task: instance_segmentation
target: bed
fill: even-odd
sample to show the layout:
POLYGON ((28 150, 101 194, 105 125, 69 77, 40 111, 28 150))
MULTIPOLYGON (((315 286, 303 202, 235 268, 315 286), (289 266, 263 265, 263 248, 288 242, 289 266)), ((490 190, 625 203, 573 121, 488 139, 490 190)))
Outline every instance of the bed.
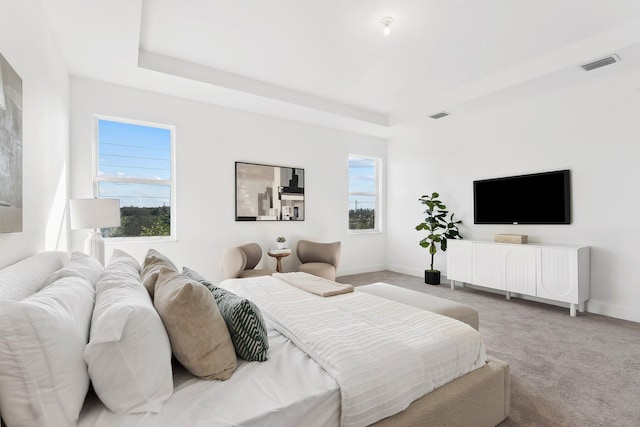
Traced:
MULTIPOLYGON (((394 366, 376 374, 356 372, 355 376, 345 378, 331 369, 332 362, 312 347, 324 337, 327 344, 333 340, 321 329, 310 327, 311 335, 296 335, 299 322, 294 318, 312 308, 309 301, 320 298, 291 287, 277 278, 267 276, 263 278, 235 279, 222 282, 220 286, 254 302, 264 314, 269 346, 267 361, 251 362, 238 358, 235 370, 227 381, 199 379, 173 360, 172 369, 172 392, 166 397, 157 413, 149 412, 118 414, 108 408, 94 392, 89 391, 80 406, 76 420, 78 426, 170 426, 174 425, 207 426, 323 426, 356 425, 394 426, 435 425, 495 426, 509 414, 509 368, 506 363, 486 356, 476 331, 460 322, 388 301, 383 298, 358 292, 321 299, 322 303, 331 300, 338 306, 319 310, 329 317, 345 317, 342 322, 324 329, 344 329, 346 337, 353 337, 354 324, 371 315, 366 307, 385 307, 385 316, 396 316, 399 311, 406 321, 444 325, 454 335, 470 336, 475 342, 468 358, 472 362, 456 367, 459 371, 441 373, 440 378, 425 386, 422 381, 413 382, 407 398, 382 405, 375 403, 354 418, 345 418, 346 405, 360 405, 360 395, 342 388, 355 378, 371 377, 370 383, 382 390, 372 398, 385 401, 383 388, 394 384, 402 386, 404 380, 394 382, 394 366), (354 306, 359 314, 354 319, 348 317, 354 306), (351 401, 345 400, 345 394, 356 397, 351 401), (345 316, 335 316, 341 310, 345 316)), ((38 286, 47 281, 49 276, 67 262, 63 253, 37 254, 0 272, 0 299, 7 298, 8 292, 16 300, 26 295, 15 296, 16 283, 25 282, 20 289, 29 289, 26 294, 39 292, 38 286)), ((411 365, 430 362, 438 364, 449 358, 428 352, 406 357, 404 375, 412 375, 411 365)), ((399 322, 386 332, 392 336, 405 327, 399 322)), ((394 360, 392 345, 386 345, 386 355, 394 360)), ((3 375, 0 371, 0 408, 2 404, 3 375)), ((375 338, 365 334, 376 352, 375 338)), ((348 359, 360 357, 349 355, 348 359)))

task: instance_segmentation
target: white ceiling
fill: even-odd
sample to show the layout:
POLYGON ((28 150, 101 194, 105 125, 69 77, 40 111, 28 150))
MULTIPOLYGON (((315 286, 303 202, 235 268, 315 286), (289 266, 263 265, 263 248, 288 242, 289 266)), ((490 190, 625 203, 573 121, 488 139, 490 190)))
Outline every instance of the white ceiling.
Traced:
POLYGON ((426 116, 446 109, 454 115, 469 114, 640 64, 640 0, 277 0, 102 0, 41 0, 52 30, 71 74, 182 97, 388 138, 405 122, 433 120, 426 116), (622 58, 622 62, 586 74, 578 65, 615 53, 622 58), (382 36, 380 18, 393 16, 392 32, 388 37, 382 36))

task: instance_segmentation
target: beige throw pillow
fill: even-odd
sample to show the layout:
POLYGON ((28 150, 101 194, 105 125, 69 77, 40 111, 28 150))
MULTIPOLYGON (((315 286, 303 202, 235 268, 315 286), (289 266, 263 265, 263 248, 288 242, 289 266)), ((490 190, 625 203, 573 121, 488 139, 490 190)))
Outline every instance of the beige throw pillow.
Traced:
POLYGON ((168 268, 162 268, 159 273, 155 286, 154 305, 162 320, 169 337, 173 354, 180 363, 193 374, 204 379, 216 379, 225 380, 229 378, 236 368, 236 354, 225 322, 221 315, 211 292, 203 285, 168 268))
POLYGON ((153 300, 155 285, 160 271, 164 266, 176 272, 178 272, 176 267, 169 258, 154 249, 149 249, 143 263, 140 272, 141 281, 153 300))

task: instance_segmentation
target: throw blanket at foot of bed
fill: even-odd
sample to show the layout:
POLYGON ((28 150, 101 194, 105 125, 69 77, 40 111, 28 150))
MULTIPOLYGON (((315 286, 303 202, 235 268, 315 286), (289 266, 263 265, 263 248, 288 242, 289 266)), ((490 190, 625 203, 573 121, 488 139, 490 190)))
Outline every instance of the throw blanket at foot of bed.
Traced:
POLYGON ((354 288, 352 285, 339 283, 303 272, 293 272, 289 273, 273 273, 272 276, 307 292, 324 297, 328 297, 346 293, 353 292, 354 288))
POLYGON ((372 295, 361 293, 350 293, 323 298, 301 290, 271 276, 225 280, 220 286, 251 300, 258 305, 268 322, 322 366, 339 383, 342 397, 341 426, 365 426, 406 409, 410 403, 425 394, 485 364, 486 355, 480 334, 471 327, 456 320, 372 295))

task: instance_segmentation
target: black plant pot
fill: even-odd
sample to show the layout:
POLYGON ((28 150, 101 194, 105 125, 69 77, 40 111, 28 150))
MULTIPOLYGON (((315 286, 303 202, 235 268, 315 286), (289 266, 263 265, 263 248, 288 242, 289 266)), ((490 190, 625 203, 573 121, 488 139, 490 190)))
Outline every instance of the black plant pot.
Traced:
POLYGON ((435 285, 439 285, 440 283, 441 276, 441 272, 437 270, 425 270, 425 282, 426 284, 435 285))

